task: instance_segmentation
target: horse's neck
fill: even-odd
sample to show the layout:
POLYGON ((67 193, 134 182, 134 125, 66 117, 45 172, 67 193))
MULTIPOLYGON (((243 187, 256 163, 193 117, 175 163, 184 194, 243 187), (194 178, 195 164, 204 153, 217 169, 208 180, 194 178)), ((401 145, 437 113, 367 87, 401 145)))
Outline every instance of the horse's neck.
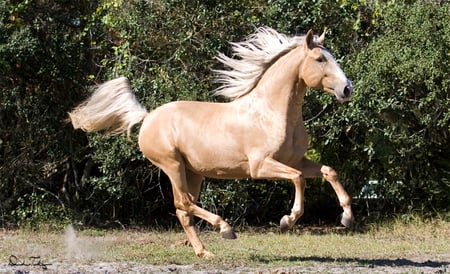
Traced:
POLYGON ((303 52, 301 48, 295 48, 277 60, 264 74, 256 87, 246 97, 254 102, 261 101, 267 108, 259 110, 263 112, 269 111, 285 119, 288 123, 292 123, 296 124, 302 121, 302 111, 303 99, 306 89, 306 85, 298 79, 300 63, 303 61, 303 52))

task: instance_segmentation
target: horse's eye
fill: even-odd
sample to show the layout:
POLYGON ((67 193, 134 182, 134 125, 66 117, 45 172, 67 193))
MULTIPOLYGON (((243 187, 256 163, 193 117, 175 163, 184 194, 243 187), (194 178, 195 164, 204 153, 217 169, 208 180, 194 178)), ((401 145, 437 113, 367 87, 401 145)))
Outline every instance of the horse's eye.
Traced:
POLYGON ((318 62, 326 62, 326 58, 322 55, 315 60, 318 62))

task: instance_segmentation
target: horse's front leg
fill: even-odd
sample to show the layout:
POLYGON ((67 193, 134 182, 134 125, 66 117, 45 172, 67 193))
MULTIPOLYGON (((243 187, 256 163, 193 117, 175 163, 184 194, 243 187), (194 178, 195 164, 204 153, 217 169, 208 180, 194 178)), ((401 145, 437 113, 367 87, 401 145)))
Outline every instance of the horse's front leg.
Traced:
POLYGON ((354 218, 351 207, 351 198, 345 190, 340 182, 337 174, 335 170, 328 166, 322 165, 320 169, 322 175, 331 185, 336 193, 340 203, 340 205, 343 209, 343 213, 342 217, 341 222, 345 227, 349 228, 353 227, 354 218))
POLYGON ((298 168, 303 172, 305 178, 313 178, 322 177, 330 183, 334 190, 338 198, 340 205, 343 209, 343 213, 342 217, 341 222, 344 226, 348 228, 352 228, 354 220, 354 218, 351 207, 351 199, 350 197, 343 187, 340 181, 336 172, 333 168, 308 160, 310 159, 303 158, 298 168))
POLYGON ((306 182, 302 176, 300 176, 298 182, 296 179, 294 183, 295 189, 295 198, 293 207, 290 215, 285 215, 280 221, 280 230, 281 232, 285 232, 291 228, 292 228, 299 218, 303 215, 304 211, 304 193, 306 186, 306 182))
POLYGON ((302 172, 277 161, 272 158, 268 157, 261 161, 250 162, 251 170, 251 174, 252 178, 259 179, 286 179, 291 180, 295 187, 295 198, 293 206, 290 215, 286 215, 281 219, 280 224, 280 230, 284 232, 293 227, 297 220, 303 215, 304 209, 304 192, 306 185, 306 183, 302 175, 302 172))

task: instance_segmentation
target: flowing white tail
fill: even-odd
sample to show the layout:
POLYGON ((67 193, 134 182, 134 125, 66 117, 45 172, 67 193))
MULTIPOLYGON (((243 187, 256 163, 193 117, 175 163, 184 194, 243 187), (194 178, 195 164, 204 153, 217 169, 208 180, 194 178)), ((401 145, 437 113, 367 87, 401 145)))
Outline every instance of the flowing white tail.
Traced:
POLYGON ((138 123, 146 116, 147 112, 145 108, 139 103, 133 93, 129 82, 126 77, 120 77, 116 79, 108 81, 99 86, 92 96, 78 106, 69 113, 69 118, 75 129, 79 128, 87 132, 103 131, 103 133, 111 135, 116 135, 126 131, 129 138, 131 128, 138 123))

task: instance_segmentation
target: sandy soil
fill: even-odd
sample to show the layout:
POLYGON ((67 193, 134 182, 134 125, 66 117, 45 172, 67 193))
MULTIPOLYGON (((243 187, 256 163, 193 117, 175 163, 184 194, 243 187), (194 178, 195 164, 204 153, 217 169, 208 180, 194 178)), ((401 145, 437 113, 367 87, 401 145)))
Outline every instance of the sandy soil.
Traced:
POLYGON ((123 263, 97 262, 87 263, 53 262, 45 262, 37 258, 23 261, 14 259, 13 262, 19 265, 12 265, 9 263, 0 263, 0 273, 13 273, 17 274, 28 273, 127 273, 192 273, 196 274, 205 273, 275 273, 279 274, 284 273, 388 273, 450 273, 450 265, 449 260, 443 261, 439 261, 426 258, 414 258, 410 259, 402 258, 390 260, 370 260, 362 262, 346 262, 338 261, 334 262, 320 261, 314 261, 311 257, 311 263, 308 267, 270 268, 250 268, 242 267, 231 269, 205 269, 198 265, 166 265, 162 266, 131 263, 123 263))

